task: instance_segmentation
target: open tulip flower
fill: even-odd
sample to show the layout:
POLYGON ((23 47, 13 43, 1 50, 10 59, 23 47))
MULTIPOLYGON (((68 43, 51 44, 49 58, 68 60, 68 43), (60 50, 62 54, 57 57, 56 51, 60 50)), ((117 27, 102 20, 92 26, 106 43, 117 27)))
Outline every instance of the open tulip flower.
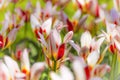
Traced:
POLYGON ((15 41, 16 37, 16 34, 20 27, 23 26, 23 21, 22 20, 18 23, 16 23, 15 15, 11 15, 10 11, 9 13, 8 11, 5 15, 5 19, 2 24, 3 26, 0 32, 0 48, 4 49, 5 48, 10 46, 8 45, 12 45, 10 44, 14 42, 12 41, 15 41), (12 19, 12 20, 9 19, 13 18, 12 19))
POLYGON ((95 65, 92 69, 88 66, 90 65, 87 65, 83 59, 79 57, 80 58, 75 58, 75 60, 73 62, 72 67, 75 74, 75 76, 76 80, 82 80, 80 79, 85 80, 102 80, 102 78, 106 73, 107 72, 111 71, 110 70, 110 66, 109 66, 105 64, 95 65), (82 75, 79 75, 80 74, 82 75))
POLYGON ((34 63, 32 67, 30 68, 29 56, 27 55, 29 54, 27 50, 28 49, 24 49, 21 56, 21 65, 20 69, 16 61, 12 59, 12 58, 8 56, 4 56, 3 60, 0 61, 0 79, 3 80, 39 80, 40 76, 40 75, 44 69, 45 67, 45 63, 43 62, 34 63))
POLYGON ((80 10, 81 9, 84 13, 85 12, 92 13, 94 15, 98 17, 99 17, 100 6, 98 4, 97 0, 72 0, 75 6, 76 4, 80 10))
MULTIPOLYGON (((71 31, 66 34, 63 40, 63 42, 60 35, 60 30, 63 28, 62 25, 57 26, 52 29, 49 31, 49 28, 53 25, 47 24, 49 23, 53 23, 51 22, 52 20, 51 18, 49 19, 45 22, 46 24, 44 31, 47 33, 47 38, 46 35, 45 37, 43 33, 39 33, 39 41, 41 42, 44 54, 46 55, 46 60, 48 64, 48 65, 51 69, 56 71, 59 67, 62 62, 63 62, 66 55, 66 52, 65 54, 67 47, 66 49, 66 44, 69 42, 73 35, 73 32, 71 31)), ((44 29, 44 26, 43 27, 44 29)))
POLYGON ((80 45, 73 43, 75 42, 71 40, 70 42, 69 40, 69 42, 77 52, 78 54, 79 55, 83 57, 86 62, 87 60, 88 65, 92 67, 97 64, 98 61, 99 63, 100 57, 100 47, 102 43, 104 40, 104 38, 99 38, 97 41, 94 37, 92 40, 92 37, 90 33, 90 32, 87 31, 85 32, 81 35, 80 42, 81 42, 81 46, 78 46, 80 45))

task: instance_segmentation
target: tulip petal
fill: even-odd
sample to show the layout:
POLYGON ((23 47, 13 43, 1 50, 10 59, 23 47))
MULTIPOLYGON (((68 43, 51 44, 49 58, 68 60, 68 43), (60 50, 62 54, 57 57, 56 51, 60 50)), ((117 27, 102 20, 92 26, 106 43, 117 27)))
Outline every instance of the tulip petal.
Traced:
POLYGON ((68 27, 67 25, 68 31, 73 31, 73 25, 71 21, 67 18, 67 20, 66 20, 68 27))
POLYGON ((94 77, 89 80, 104 80, 102 78, 98 77, 94 77))
POLYGON ((27 49, 24 49, 21 56, 21 69, 23 73, 28 74, 29 74, 30 70, 30 65, 28 53, 27 49))
POLYGON ((11 58, 8 56, 4 56, 4 59, 5 63, 7 66, 10 72, 12 79, 14 79, 15 73, 20 72, 20 70, 18 66, 17 62, 16 62, 11 58), (12 65, 11 66, 11 64, 12 64, 12 65))
POLYGON ((61 44, 61 37, 59 32, 55 29, 53 31, 53 37, 55 41, 56 44, 59 45, 61 44))
POLYGON ((34 80, 39 80, 41 74, 45 67, 45 63, 43 62, 39 62, 34 64, 33 65, 31 68, 31 77, 30 75, 31 78, 29 79, 34 80))
POLYGON ((78 55, 79 55, 80 50, 80 46, 76 44, 75 44, 73 40, 70 40, 69 42, 72 47, 77 51, 78 55))
POLYGON ((60 76, 54 72, 50 72, 51 79, 54 80, 62 80, 60 76))
POLYGON ((80 18, 82 12, 80 11, 82 10, 77 10, 73 16, 72 19, 77 20, 80 18))
POLYGON ((68 67, 62 65, 60 68, 60 72, 62 79, 63 80, 74 80, 74 77, 72 73, 69 69, 70 68, 66 68, 68 67), (68 78, 68 76, 69 76, 69 77, 68 78))
POLYGON ((33 29, 34 31, 35 29, 35 28, 40 26, 40 22, 38 20, 35 15, 32 14, 30 17, 31 26, 33 29))
POLYGON ((64 56, 65 48, 65 44, 61 44, 58 50, 58 54, 57 58, 58 60, 62 58, 64 56))
POLYGON ((15 80, 26 80, 26 75, 23 73, 16 73, 15 76, 15 80))
POLYGON ((9 71, 6 65, 1 61, 0 62, 0 80, 10 80, 10 76, 9 71))
POLYGON ((86 80, 86 77, 84 69, 84 65, 82 65, 81 61, 77 60, 74 60, 72 66, 73 70, 75 74, 76 80, 86 80))
POLYGON ((52 18, 50 18, 46 20, 42 25, 42 27, 41 27, 44 32, 46 32, 47 35, 50 33, 52 24, 52 18))
POLYGON ((115 28, 115 24, 110 23, 106 21, 107 33, 110 34, 111 34, 111 33, 115 28))
POLYGON ((107 65, 107 64, 104 64, 100 65, 96 65, 93 70, 92 73, 93 76, 98 76, 102 77, 108 72, 110 72, 110 66, 107 65))
POLYGON ((92 52, 88 55, 87 59, 88 65, 92 67, 96 65, 97 61, 98 61, 100 56, 99 51, 100 50, 97 50, 92 52))
POLYGON ((92 38, 90 32, 87 31, 85 32, 81 35, 80 43, 81 41, 81 47, 85 47, 89 48, 91 43, 92 38))
POLYGON ((41 33, 38 33, 40 37, 39 40, 42 44, 43 46, 47 47, 47 44, 44 37, 41 33))
POLYGON ((64 43, 66 43, 70 41, 72 39, 73 35, 73 31, 69 31, 65 36, 63 40, 64 43))

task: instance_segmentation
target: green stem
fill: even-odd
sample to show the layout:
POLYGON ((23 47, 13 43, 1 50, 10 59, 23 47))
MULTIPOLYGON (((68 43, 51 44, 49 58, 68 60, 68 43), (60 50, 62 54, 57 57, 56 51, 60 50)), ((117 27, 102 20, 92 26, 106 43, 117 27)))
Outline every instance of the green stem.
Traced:
POLYGON ((54 62, 54 70, 56 73, 56 66, 57 68, 56 64, 57 66, 57 61, 55 59, 54 62))
POLYGON ((120 74, 120 61, 118 59, 117 64, 117 76, 119 76, 120 74))
POLYGON ((115 80, 115 73, 116 69, 115 71, 116 67, 117 54, 115 54, 117 53, 113 54, 112 61, 112 65, 111 66, 113 67, 111 67, 110 80, 115 80))

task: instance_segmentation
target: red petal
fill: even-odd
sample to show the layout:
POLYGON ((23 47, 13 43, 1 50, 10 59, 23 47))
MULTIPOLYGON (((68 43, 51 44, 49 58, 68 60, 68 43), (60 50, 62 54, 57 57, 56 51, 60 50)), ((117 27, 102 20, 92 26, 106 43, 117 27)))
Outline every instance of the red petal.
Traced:
POLYGON ((38 34, 40 31, 41 35, 43 31, 41 27, 40 29, 35 29, 35 34, 37 38, 40 38, 39 34, 38 34))
POLYGON ((20 50, 18 50, 16 54, 16 57, 19 61, 22 53, 22 51, 20 50))
POLYGON ((96 8, 96 17, 99 17, 99 5, 97 5, 96 8))
POLYGON ((86 80, 89 80, 90 78, 91 67, 87 66, 84 68, 86 76, 86 80))
POLYGON ((76 0, 78 6, 82 11, 82 5, 78 2, 80 1, 76 0))
POLYGON ((0 35, 0 48, 2 48, 4 46, 3 37, 4 36, 0 35))
POLYGON ((58 50, 58 54, 57 59, 58 60, 63 57, 65 49, 65 44, 61 44, 58 50))
POLYGON ((68 31, 73 31, 73 24, 69 21, 71 20, 67 19, 68 31))
POLYGON ((113 44, 111 44, 109 48, 110 48, 110 51, 114 54, 116 47, 115 43, 113 44))

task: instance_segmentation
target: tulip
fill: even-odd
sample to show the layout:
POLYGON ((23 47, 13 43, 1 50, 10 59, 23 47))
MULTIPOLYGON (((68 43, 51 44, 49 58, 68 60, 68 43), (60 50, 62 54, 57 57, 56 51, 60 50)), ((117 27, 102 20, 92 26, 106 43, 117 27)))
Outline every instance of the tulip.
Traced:
POLYGON ((102 78, 106 73, 107 72, 111 71, 110 70, 110 66, 109 66, 105 64, 96 65, 91 69, 89 65, 87 65, 83 59, 79 57, 80 58, 76 58, 73 60, 72 67, 73 71, 75 74, 75 76, 76 80, 102 80, 102 78), (82 75, 79 75, 80 74, 82 75))
POLYGON ((45 64, 46 63, 42 62, 34 63, 32 67, 30 69, 30 64, 29 60, 28 53, 27 49, 23 49, 25 50, 23 51, 20 59, 21 59, 21 67, 20 69, 16 61, 12 59, 12 58, 8 56, 4 56, 4 60, 3 58, 4 62, 0 62, 1 66, 0 67, 1 72, 0 73, 0 77, 1 75, 4 80, 10 80, 8 79, 15 80, 21 79, 24 80, 39 80, 41 72, 44 70, 45 64), (5 76, 2 76, 3 75, 5 76))
POLYGON ((59 70, 60 75, 54 72, 50 72, 51 80, 64 80, 69 79, 70 80, 74 80, 74 78, 73 74, 68 67, 67 67, 63 65, 62 65, 59 70), (68 76, 69 76, 69 77, 68 78, 68 76))
POLYGON ((81 35, 80 42, 81 42, 81 46, 78 46, 80 45, 73 43, 75 42, 71 40, 70 42, 69 40, 69 42, 77 52, 78 54, 79 55, 83 57, 87 62, 89 66, 94 67, 97 63, 98 61, 99 63, 100 57, 100 47, 104 40, 104 38, 99 38, 97 41, 94 37, 93 40, 91 34, 87 31, 85 32, 81 35))

